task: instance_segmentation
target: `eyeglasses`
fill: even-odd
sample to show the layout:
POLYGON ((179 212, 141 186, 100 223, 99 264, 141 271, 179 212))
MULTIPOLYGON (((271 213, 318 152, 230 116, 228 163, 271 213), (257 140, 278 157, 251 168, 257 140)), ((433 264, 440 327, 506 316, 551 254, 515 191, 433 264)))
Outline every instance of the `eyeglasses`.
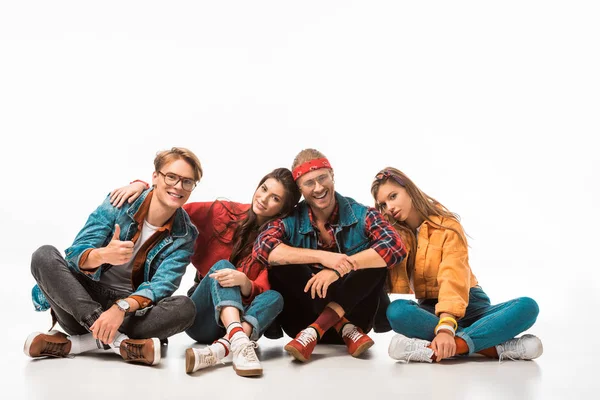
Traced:
POLYGON ((177 185, 181 180, 183 189, 189 192, 193 191, 196 186, 196 181, 190 178, 182 177, 173 173, 164 173, 158 170, 158 173, 162 175, 164 179, 165 184, 173 187, 177 185))
POLYGON ((384 171, 379 173, 375 176, 375 180, 378 181, 392 179, 401 186, 404 187, 405 185, 404 181, 400 178, 393 174, 387 170, 384 171))
POLYGON ((332 181, 330 173, 326 173, 321 175, 314 179, 308 180, 302 183, 301 186, 308 190, 310 190, 314 188, 317 182, 322 186, 331 182, 332 181))

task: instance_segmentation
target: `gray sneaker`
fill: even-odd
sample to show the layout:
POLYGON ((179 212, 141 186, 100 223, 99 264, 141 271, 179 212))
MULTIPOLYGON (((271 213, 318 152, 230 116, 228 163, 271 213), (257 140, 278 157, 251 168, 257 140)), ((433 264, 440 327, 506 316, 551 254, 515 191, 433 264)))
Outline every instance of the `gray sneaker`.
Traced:
POLYGON ((392 338, 388 349, 388 353, 392 359, 409 362, 410 361, 426 362, 430 363, 432 362, 433 350, 429 348, 430 342, 425 340, 410 338, 400 334, 396 334, 392 338))
POLYGON ((529 360, 537 358, 543 354, 543 346, 541 340, 537 337, 528 333, 518 338, 514 338, 496 346, 496 347, 500 361, 504 359, 517 360, 529 360))

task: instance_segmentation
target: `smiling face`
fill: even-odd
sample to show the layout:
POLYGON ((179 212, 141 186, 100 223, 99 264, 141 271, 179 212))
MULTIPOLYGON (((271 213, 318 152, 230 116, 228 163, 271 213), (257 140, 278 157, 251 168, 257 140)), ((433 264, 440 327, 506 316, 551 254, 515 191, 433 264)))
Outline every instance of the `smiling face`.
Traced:
POLYGON ((332 210, 335 204, 335 194, 333 176, 333 171, 327 168, 322 168, 307 173, 301 176, 297 181, 297 183, 304 198, 309 206, 314 210, 328 211, 330 209, 332 210))
POLYGON ((152 182, 155 188, 153 196, 157 199, 162 206, 174 211, 184 205, 190 197, 191 191, 183 190, 183 179, 189 179, 194 180, 194 169, 189 163, 182 159, 178 159, 162 166, 161 171, 154 171, 152 182), (169 181, 166 175, 172 177, 173 173, 180 180, 173 186, 168 185, 165 181, 169 181))
POLYGON ((257 188, 254 194, 252 202, 252 209, 253 211, 261 222, 271 218, 279 214, 282 210, 285 204, 285 188, 279 181, 273 178, 269 178, 257 188))
POLYGON ((409 217, 413 209, 412 204, 412 200, 405 188, 398 184, 392 180, 389 180, 380 185, 377 193, 376 200, 380 208, 381 212, 387 215, 393 220, 403 222, 409 217))

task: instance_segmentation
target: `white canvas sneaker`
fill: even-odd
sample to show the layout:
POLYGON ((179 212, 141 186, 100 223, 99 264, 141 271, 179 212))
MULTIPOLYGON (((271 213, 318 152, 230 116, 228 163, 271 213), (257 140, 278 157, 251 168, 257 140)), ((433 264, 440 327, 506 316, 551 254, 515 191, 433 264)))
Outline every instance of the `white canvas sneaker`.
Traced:
POLYGON ((537 337, 529 333, 518 338, 515 338, 496 346, 496 347, 500 361, 504 359, 519 360, 529 360, 534 359, 542 355, 543 351, 543 346, 541 340, 537 337))
POLYGON ((247 377, 256 376, 262 376, 263 370, 254 349, 257 347, 256 343, 249 340, 237 341, 232 342, 231 347, 233 366, 234 369, 238 375, 247 377))
POLYGON ((425 362, 432 363, 432 357, 434 353, 432 349, 426 347, 430 345, 430 342, 425 340, 410 338, 400 334, 396 334, 392 338, 388 349, 388 353, 392 359, 409 362, 414 361, 425 362))
POLYGON ((202 349, 190 348, 186 349, 186 373, 189 374, 208 367, 216 365, 219 361, 215 354, 211 350, 208 346, 202 349))

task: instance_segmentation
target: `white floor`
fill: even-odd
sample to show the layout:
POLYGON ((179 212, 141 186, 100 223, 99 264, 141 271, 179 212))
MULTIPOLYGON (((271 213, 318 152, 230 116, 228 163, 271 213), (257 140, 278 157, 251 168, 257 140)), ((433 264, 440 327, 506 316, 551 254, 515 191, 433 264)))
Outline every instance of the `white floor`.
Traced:
POLYGON ((387 356, 387 346, 392 333, 372 334, 376 344, 359 360, 348 355, 343 346, 323 345, 317 346, 311 362, 303 364, 294 361, 282 350, 287 338, 275 341, 264 339, 259 340, 259 356, 263 363, 264 374, 263 378, 243 378, 236 375, 230 363, 190 375, 185 374, 184 351, 194 343, 184 334, 175 335, 163 352, 163 360, 157 368, 124 363, 116 354, 100 351, 78 356, 72 359, 53 359, 31 360, 22 354, 23 341, 30 331, 48 328, 49 315, 45 313, 33 313, 28 307, 9 308, 21 321, 3 340, 7 344, 2 371, 4 398, 35 399, 165 399, 180 398, 184 399, 231 398, 233 393, 247 399, 320 398, 338 398, 341 394, 353 398, 389 398, 486 399, 514 399, 595 398, 600 385, 592 367, 597 351, 582 339, 567 341, 564 331, 576 326, 556 319, 539 317, 537 324, 529 332, 539 335, 543 339, 545 352, 537 361, 500 362, 480 357, 446 361, 440 364, 397 363, 387 356))

